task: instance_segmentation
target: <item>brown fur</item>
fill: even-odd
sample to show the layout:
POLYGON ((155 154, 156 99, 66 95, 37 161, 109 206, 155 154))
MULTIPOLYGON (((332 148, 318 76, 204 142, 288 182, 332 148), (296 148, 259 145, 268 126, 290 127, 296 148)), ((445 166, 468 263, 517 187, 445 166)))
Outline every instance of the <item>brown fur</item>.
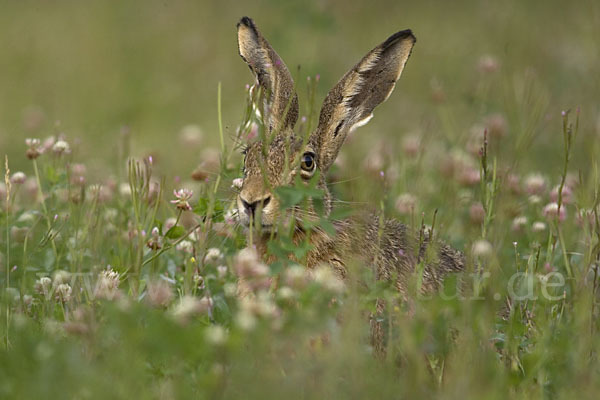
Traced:
MULTIPOLYGON (((263 233, 256 239, 258 251, 264 257, 266 253, 266 242, 280 217, 286 217, 290 214, 281 215, 277 198, 272 196, 274 188, 292 184, 300 169, 300 157, 307 152, 315 154, 316 167, 320 172, 318 187, 325 191, 325 210, 328 214, 333 206, 324 176, 334 161, 347 134, 353 129, 368 121, 374 108, 389 97, 409 57, 416 39, 410 30, 397 32, 371 51, 349 71, 340 80, 328 94, 322 107, 317 128, 305 141, 294 134, 293 128, 298 116, 298 103, 292 78, 285 64, 260 33, 251 19, 244 17, 238 24, 239 53, 255 75, 262 91, 262 114, 267 133, 267 141, 252 144, 245 155, 243 184, 237 200, 239 220, 248 226, 250 219, 248 204, 258 205, 255 224, 262 225, 263 233)), ((429 241, 424 239, 419 249, 419 243, 405 225, 391 219, 380 224, 378 216, 370 215, 335 221, 336 234, 331 236, 321 230, 311 231, 310 242, 314 247, 307 256, 306 267, 312 268, 319 264, 329 264, 342 278, 347 276, 347 261, 356 259, 373 268, 376 279, 389 280, 396 276, 395 287, 406 297, 408 280, 419 261, 424 260, 422 292, 432 292, 438 288, 445 274, 464 270, 464 256, 459 252, 441 243, 435 243, 435 255, 431 261, 425 256, 429 241)), ((294 215, 299 227, 295 229, 294 240, 298 243, 305 239, 306 233, 301 227, 302 220, 314 216, 314 211, 310 206, 307 212, 294 215)), ((374 342, 378 348, 383 343, 381 325, 373 322, 374 342)), ((384 307, 380 302, 378 308, 384 307)))

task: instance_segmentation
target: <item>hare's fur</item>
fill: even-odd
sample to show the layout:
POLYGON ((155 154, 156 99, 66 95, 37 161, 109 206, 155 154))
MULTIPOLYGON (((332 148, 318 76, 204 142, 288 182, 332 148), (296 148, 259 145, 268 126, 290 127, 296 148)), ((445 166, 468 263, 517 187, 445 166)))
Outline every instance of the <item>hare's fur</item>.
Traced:
MULTIPOLYGON (((323 104, 316 130, 305 140, 294 133, 293 128, 298 118, 298 101, 291 75, 286 66, 259 31, 251 19, 244 17, 238 24, 239 53, 255 75, 261 90, 261 112, 268 140, 252 143, 245 153, 243 184, 236 202, 241 223, 258 225, 262 233, 253 239, 261 256, 266 257, 266 243, 280 218, 290 218, 290 212, 280 210, 278 200, 273 194, 274 187, 292 185, 298 174, 306 180, 300 168, 300 159, 306 154, 314 154, 314 161, 319 172, 318 187, 325 192, 325 214, 332 210, 332 199, 326 185, 325 174, 334 161, 349 131, 371 119, 373 109, 389 97, 409 57, 416 39, 410 30, 398 31, 372 50, 348 72, 341 79, 328 94, 323 104)), ((439 242, 432 246, 433 257, 425 255, 429 240, 427 233, 421 241, 404 225, 394 220, 380 221, 376 214, 335 221, 336 235, 330 235, 319 229, 310 232, 309 240, 313 247, 306 260, 306 266, 311 269, 319 264, 329 264, 342 278, 347 275, 348 262, 356 260, 372 267, 377 279, 389 280, 395 277, 395 286, 405 296, 409 277, 421 260, 424 264, 422 290, 426 293, 437 289, 446 273, 464 270, 463 254, 439 242)), ((298 244, 308 236, 302 226, 302 220, 316 216, 310 205, 308 210, 297 209, 293 215, 297 225, 294 231, 294 239, 298 244)))

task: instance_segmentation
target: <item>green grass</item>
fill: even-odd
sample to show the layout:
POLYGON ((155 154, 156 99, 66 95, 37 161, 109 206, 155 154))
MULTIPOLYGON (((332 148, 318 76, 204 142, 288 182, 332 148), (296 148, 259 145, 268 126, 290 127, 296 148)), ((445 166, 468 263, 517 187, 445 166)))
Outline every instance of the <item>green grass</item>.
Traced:
MULTIPOLYGON (((0 185, 0 398, 444 398, 596 398, 599 389, 598 268, 600 263, 599 178, 600 116, 600 7, 592 0, 567 5, 560 1, 444 2, 280 2, 264 0, 241 5, 236 2, 3 2, 0 17, 0 146, 8 182, 0 185), (243 251, 247 237, 231 218, 235 190, 230 186, 242 167, 235 137, 248 118, 245 85, 253 79, 237 53, 235 24, 242 15, 251 16, 288 65, 298 83, 302 116, 318 105, 327 91, 364 53, 398 29, 412 28, 419 40, 395 91, 369 124, 352 133, 329 177, 334 195, 358 210, 366 208, 403 221, 416 233, 435 219, 435 235, 465 252, 470 270, 446 282, 445 291, 433 297, 416 296, 404 302, 384 283, 374 284, 363 265, 350 265, 363 285, 347 280, 344 290, 324 270, 313 280, 285 257, 291 250, 284 236, 271 246, 280 258, 267 268, 243 251), (377 298, 389 299, 383 319, 388 331, 386 358, 377 360, 370 347, 368 316, 377 298), (27 158, 25 138, 45 138, 63 136, 69 151, 48 150, 33 161, 27 158), (258 296, 241 301, 235 294, 238 274, 247 275, 258 296), (193 189, 189 212, 184 200, 172 204, 174 188, 193 189), (320 74, 314 105, 306 78, 320 74), (565 219, 553 215, 551 203, 559 203, 565 219), (456 283, 464 286, 463 297, 452 296, 456 283), (481 152, 486 128, 488 144, 481 152)), ((302 188, 282 194, 302 200, 302 188)))

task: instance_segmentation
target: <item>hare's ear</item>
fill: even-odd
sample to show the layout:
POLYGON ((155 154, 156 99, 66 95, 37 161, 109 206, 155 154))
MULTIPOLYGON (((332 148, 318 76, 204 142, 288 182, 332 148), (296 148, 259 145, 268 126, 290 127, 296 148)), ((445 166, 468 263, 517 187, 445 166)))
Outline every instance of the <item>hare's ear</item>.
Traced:
POLYGON ((285 128, 293 128, 297 120, 299 107, 297 96, 294 89, 294 83, 288 68, 266 40, 257 29, 251 18, 243 17, 237 25, 239 53, 255 75, 262 90, 263 106, 263 121, 270 132, 274 130, 281 130, 285 128))
POLYGON ((318 164, 321 171, 326 171, 334 161, 349 131, 356 127, 367 123, 372 116, 373 109, 389 97, 408 59, 416 39, 410 30, 405 30, 396 33, 368 53, 362 60, 346 73, 325 98, 320 114, 319 121, 316 131, 312 135, 311 140, 318 153, 318 164))

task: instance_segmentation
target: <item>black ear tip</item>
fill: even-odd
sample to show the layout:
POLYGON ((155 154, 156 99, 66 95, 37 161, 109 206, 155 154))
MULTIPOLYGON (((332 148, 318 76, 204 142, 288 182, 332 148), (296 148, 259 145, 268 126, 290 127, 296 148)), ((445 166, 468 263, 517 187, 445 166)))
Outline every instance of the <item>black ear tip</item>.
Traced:
POLYGON ((398 32, 402 38, 412 38, 415 42, 416 40, 416 38, 413 33, 411 29, 408 29, 398 32))
POLYGON ((243 25, 252 29, 252 30, 256 30, 254 23, 252 19, 246 16, 243 16, 237 25, 238 29, 240 25, 243 25))
POLYGON ((402 40, 409 39, 414 43, 416 42, 416 38, 413 33, 411 29, 407 29, 395 33, 386 40, 383 45, 384 48, 387 48, 398 42, 402 40))

